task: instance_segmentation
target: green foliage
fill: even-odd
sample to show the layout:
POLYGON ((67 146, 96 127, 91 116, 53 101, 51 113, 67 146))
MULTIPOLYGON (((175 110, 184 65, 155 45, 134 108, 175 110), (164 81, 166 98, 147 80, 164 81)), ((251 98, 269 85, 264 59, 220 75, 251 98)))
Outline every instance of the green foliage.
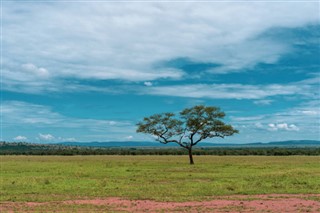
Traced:
POLYGON ((157 140, 163 143, 175 142, 175 140, 170 140, 170 137, 171 138, 178 134, 182 134, 183 133, 182 122, 177 119, 174 118, 175 115, 172 113, 164 113, 162 114, 156 114, 149 117, 144 118, 142 122, 138 123, 138 127, 137 132, 140 132, 158 136, 157 140), (166 140, 161 140, 161 139, 165 139, 166 140))
MULTIPOLYGON (((52 145, 21 143, 16 143, 0 142, 0 155, 186 155, 188 154, 187 150, 178 147, 166 148, 145 147, 135 148, 105 148, 73 146, 52 145)), ((320 155, 320 147, 200 147, 193 150, 194 155, 260 155, 273 156, 271 155, 279 156, 302 155, 320 155)))
POLYGON ((198 105, 191 108, 187 108, 180 112, 180 116, 176 117, 174 113, 169 113, 157 114, 144 118, 143 121, 138 123, 137 132, 150 134, 156 137, 158 141, 164 144, 171 143, 175 143, 184 148, 189 150, 190 164, 193 164, 192 147, 196 145, 203 140, 215 137, 219 137, 223 138, 239 132, 230 125, 226 125, 222 120, 226 114, 217 107, 207 107, 202 105, 198 105))
POLYGON ((215 137, 222 137, 233 135, 234 133, 238 133, 238 131, 233 129, 232 126, 226 124, 218 119, 224 119, 225 113, 220 111, 220 109, 216 107, 207 107, 200 105, 192 108, 188 108, 183 110, 180 114, 186 126, 187 131, 193 134, 199 134, 201 140, 203 139, 215 137))
POLYGON ((217 107, 207 107, 202 105, 198 105, 191 108, 187 108, 180 112, 180 116, 178 117, 173 113, 156 114, 149 117, 145 117, 142 122, 137 123, 137 132, 143 133, 150 134, 157 137, 157 141, 166 144, 172 142, 179 144, 181 147, 185 148, 190 149, 202 140, 215 137, 219 137, 223 138, 232 135, 239 132, 230 125, 226 125, 222 120, 226 114, 217 107))
POLYGON ((320 180, 319 156, 291 156, 287 157, 261 156, 198 156, 199 165, 191 166, 184 164, 184 156, 1 156, 0 191, 0 201, 45 201, 84 199, 110 197, 120 197, 132 199, 149 199, 163 201, 176 201, 211 200, 212 196, 219 195, 250 194, 273 194, 298 193, 311 194, 320 192, 319 178, 320 180))

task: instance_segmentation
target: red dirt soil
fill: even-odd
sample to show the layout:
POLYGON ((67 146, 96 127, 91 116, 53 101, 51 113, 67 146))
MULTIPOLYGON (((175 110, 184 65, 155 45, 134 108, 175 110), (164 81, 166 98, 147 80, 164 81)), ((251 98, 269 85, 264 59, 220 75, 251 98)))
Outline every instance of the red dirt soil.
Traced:
MULTIPOLYGON (((34 212, 31 210, 35 207, 43 206, 42 211, 48 206, 63 204, 63 206, 86 205, 90 205, 102 207, 107 207, 108 210, 114 212, 194 212, 274 212, 280 213, 285 212, 290 212, 294 213, 299 212, 311 212, 313 213, 320 212, 320 194, 297 195, 285 194, 271 194, 267 195, 246 195, 224 196, 214 197, 214 200, 204 201, 180 202, 160 202, 149 200, 128 200, 120 198, 107 198, 103 199, 81 200, 56 201, 52 202, 0 202, 0 212, 23 212, 23 209, 28 209, 28 212, 34 212)), ((71 210, 65 210, 61 209, 57 212, 70 212, 71 210)), ((47 212, 54 212, 47 209, 47 212)), ((103 213, 108 211, 99 211, 103 213)))

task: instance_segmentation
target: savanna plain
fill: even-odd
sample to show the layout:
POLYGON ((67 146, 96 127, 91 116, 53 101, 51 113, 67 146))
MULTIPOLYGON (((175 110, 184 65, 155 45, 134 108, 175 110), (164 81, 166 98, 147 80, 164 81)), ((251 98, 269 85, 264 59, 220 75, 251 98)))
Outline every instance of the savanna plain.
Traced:
POLYGON ((187 156, 104 156, 1 156, 1 201, 0 212, 173 212, 315 212, 320 212, 320 156, 195 156, 195 165, 189 165, 187 156))

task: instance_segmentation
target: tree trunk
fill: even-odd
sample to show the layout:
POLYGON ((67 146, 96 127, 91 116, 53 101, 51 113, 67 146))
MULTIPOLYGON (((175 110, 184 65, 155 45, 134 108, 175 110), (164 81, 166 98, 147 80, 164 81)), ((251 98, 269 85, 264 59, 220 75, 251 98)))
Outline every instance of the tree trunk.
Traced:
POLYGON ((190 163, 192 166, 194 163, 192 153, 192 147, 188 148, 189 153, 188 151, 189 155, 190 163))

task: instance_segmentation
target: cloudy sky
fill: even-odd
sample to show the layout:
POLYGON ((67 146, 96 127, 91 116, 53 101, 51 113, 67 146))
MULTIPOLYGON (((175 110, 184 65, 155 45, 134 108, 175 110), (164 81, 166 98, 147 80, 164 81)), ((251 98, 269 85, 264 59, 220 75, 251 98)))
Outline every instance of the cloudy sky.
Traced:
POLYGON ((215 142, 247 143, 297 139, 320 139, 320 96, 319 1, 292 2, 288 1, 206 2, 185 2, 181 1, 169 2, 128 1, 124 2, 91 1, 3 1, 2 7, 1 108, 1 140, 52 143, 63 141, 151 141, 151 136, 135 133, 135 124, 145 116, 163 112, 178 112, 185 108, 200 104, 218 106, 227 114, 225 121, 240 130, 240 134, 224 139, 214 139, 215 142))

